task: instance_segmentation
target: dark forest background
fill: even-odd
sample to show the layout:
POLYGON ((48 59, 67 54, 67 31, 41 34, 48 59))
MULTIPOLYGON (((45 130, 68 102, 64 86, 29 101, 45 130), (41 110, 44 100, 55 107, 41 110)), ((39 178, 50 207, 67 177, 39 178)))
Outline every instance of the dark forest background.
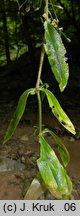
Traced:
MULTIPOLYGON (((8 102, 14 99, 18 99, 22 92, 26 89, 30 87, 34 87, 36 82, 38 68, 42 42, 44 33, 43 24, 43 18, 45 0, 25 0, 27 1, 21 0, 0 0, 0 101, 6 100, 8 102)), ((67 98, 71 100, 75 106, 80 106, 79 101, 80 81, 79 77, 80 69, 80 0, 49 0, 49 8, 54 20, 55 19, 54 10, 55 9, 57 16, 59 20, 59 27, 63 27, 63 30, 66 36, 72 40, 69 42, 62 36, 63 41, 66 47, 68 60, 70 71, 69 81, 66 90, 62 93, 65 104, 67 99, 67 98), (66 94, 66 99, 64 98, 66 94), (53 5, 54 3, 54 7, 53 9, 53 5)), ((50 83, 50 88, 56 92, 59 96, 59 90, 56 82, 52 75, 52 73, 46 55, 44 61, 42 77, 43 81, 50 83)))

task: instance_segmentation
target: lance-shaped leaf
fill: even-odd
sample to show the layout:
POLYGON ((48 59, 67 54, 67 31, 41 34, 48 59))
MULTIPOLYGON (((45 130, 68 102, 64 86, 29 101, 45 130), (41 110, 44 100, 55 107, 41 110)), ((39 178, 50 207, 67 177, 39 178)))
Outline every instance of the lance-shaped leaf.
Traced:
POLYGON ((35 94, 35 89, 31 88, 31 89, 26 90, 20 97, 17 107, 12 119, 11 120, 10 124, 9 124, 8 128, 4 137, 3 143, 5 143, 10 139, 14 132, 23 114, 25 110, 27 99, 30 93, 31 94, 35 94))
POLYGON ((54 151, 53 150, 44 138, 43 135, 40 135, 39 139, 40 145, 40 157, 37 161, 38 167, 43 180, 50 191, 56 198, 60 199, 63 197, 61 196, 67 195, 67 196, 71 194, 72 188, 72 184, 70 178, 68 177, 66 172, 62 165, 60 163, 54 151))
POLYGON ((63 126, 64 127, 73 134, 75 135, 76 134, 75 129, 71 121, 61 107, 58 101, 54 95, 50 90, 46 89, 41 89, 42 92, 43 90, 46 94, 50 108, 52 108, 52 112, 53 112, 55 116, 58 120, 63 126))
POLYGON ((53 138, 56 143, 58 144, 58 148, 61 158, 63 162, 64 166, 67 166, 70 160, 70 156, 68 151, 67 150, 65 146, 57 135, 52 131, 47 128, 46 127, 43 131, 43 135, 45 133, 49 133, 53 138))
POLYGON ((52 25, 50 22, 45 21, 44 25, 45 31, 45 49, 47 56, 48 54, 48 59, 51 66, 52 71, 56 79, 59 84, 59 87, 62 92, 64 90, 66 86, 68 81, 69 73, 68 64, 66 62, 66 56, 65 58, 66 51, 61 38, 59 33, 58 32, 52 25))

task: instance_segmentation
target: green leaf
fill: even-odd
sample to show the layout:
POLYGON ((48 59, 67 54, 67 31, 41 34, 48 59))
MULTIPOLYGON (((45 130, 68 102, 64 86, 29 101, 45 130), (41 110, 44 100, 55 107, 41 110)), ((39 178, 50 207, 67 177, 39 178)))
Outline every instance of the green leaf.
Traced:
POLYGON ((75 135, 76 133, 74 126, 71 121, 61 107, 58 101, 54 95, 50 90, 46 89, 41 89, 42 92, 43 90, 46 94, 50 108, 52 108, 52 112, 53 112, 55 116, 58 120, 63 126, 65 128, 73 134, 75 135))
POLYGON ((60 163, 55 153, 48 143, 47 142, 42 135, 43 134, 40 134, 39 141, 41 146, 40 147, 40 157, 37 161, 38 167, 43 180, 50 191, 56 198, 60 198, 61 199, 63 195, 70 195, 72 190, 72 184, 70 178, 68 177, 66 172, 62 165, 60 163))
POLYGON ((20 97, 16 110, 10 123, 7 130, 5 135, 4 138, 3 143, 5 143, 10 139, 14 132, 23 114, 25 110, 27 99, 30 93, 31 95, 32 93, 35 94, 35 89, 31 88, 31 89, 26 90, 20 97))
POLYGON ((50 22, 45 21, 44 25, 45 31, 45 49, 47 56, 48 54, 48 59, 51 66, 52 71, 55 77, 55 78, 59 84, 59 87, 62 92, 64 90, 66 86, 68 81, 69 73, 68 64, 66 63, 66 59, 65 57, 66 51, 61 38, 59 33, 58 32, 53 26, 50 22))
POLYGON ((58 149, 62 160, 65 167, 66 166, 67 166, 70 160, 70 156, 68 151, 67 150, 65 146, 57 135, 53 132, 47 128, 46 127, 43 131, 43 133, 49 133, 53 138, 58 145, 58 149))

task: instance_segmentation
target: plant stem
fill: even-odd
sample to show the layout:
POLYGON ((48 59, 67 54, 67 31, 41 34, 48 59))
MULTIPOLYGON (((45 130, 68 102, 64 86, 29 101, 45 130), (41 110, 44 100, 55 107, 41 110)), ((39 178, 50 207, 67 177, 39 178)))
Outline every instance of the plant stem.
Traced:
POLYGON ((55 16, 56 20, 58 20, 57 14, 53 4, 52 1, 53 0, 50 0, 53 11, 55 16))
POLYGON ((40 92, 39 88, 40 84, 41 75, 42 69, 44 58, 45 51, 43 46, 42 48, 40 60, 39 68, 37 80, 36 84, 37 96, 38 102, 39 116, 39 133, 41 133, 42 129, 42 106, 40 92))
POLYGON ((40 60, 39 68, 37 80, 36 84, 36 88, 38 91, 39 88, 41 76, 42 69, 44 58, 45 50, 44 52, 44 47, 42 47, 41 55, 40 60))
MULTIPOLYGON (((43 132, 42 131, 42 105, 40 91, 39 89, 40 85, 40 81, 41 77, 42 69, 44 58, 45 53, 44 46, 42 48, 40 60, 39 69, 37 79, 36 86, 37 96, 38 102, 39 116, 39 133, 43 132)), ((45 5, 46 19, 48 22, 48 0, 45 0, 45 5)))
POLYGON ((48 21, 48 0, 45 0, 45 4, 46 4, 45 8, 46 16, 46 21, 48 21))
POLYGON ((39 133, 43 132, 42 131, 42 105, 40 93, 41 92, 37 91, 38 104, 39 114, 39 133))

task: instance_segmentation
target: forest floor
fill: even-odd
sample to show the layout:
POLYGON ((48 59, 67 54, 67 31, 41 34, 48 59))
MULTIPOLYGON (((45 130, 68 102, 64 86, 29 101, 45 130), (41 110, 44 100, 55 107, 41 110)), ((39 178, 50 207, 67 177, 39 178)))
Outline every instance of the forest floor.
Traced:
MULTIPOLYGON (((8 143, 3 145, 2 141, 7 127, 12 116, 14 108, 15 107, 13 102, 7 104, 3 102, 1 103, 0 112, 0 187, 0 199, 3 200, 7 199, 8 200, 14 199, 17 200, 23 199, 28 188, 31 182, 35 176, 38 171, 38 169, 36 165, 36 161, 39 156, 39 146, 36 134, 36 127, 33 127, 37 125, 38 119, 37 111, 32 108, 32 106, 27 108, 27 109, 14 134, 8 143)), ((50 112, 50 110, 47 110, 44 114, 43 121, 45 126, 50 128, 58 134, 63 142, 64 142, 70 154, 71 158, 70 162, 67 169, 73 183, 73 193, 74 199, 80 200, 80 109, 74 110, 76 109, 73 109, 68 111, 67 113, 73 122, 75 126, 77 131, 77 135, 75 137, 62 128, 61 126, 56 120, 50 112)), ((48 135, 48 140, 52 147, 56 150, 56 146, 53 139, 49 136, 48 135)), ((42 199, 54 199, 48 192, 42 199)))

